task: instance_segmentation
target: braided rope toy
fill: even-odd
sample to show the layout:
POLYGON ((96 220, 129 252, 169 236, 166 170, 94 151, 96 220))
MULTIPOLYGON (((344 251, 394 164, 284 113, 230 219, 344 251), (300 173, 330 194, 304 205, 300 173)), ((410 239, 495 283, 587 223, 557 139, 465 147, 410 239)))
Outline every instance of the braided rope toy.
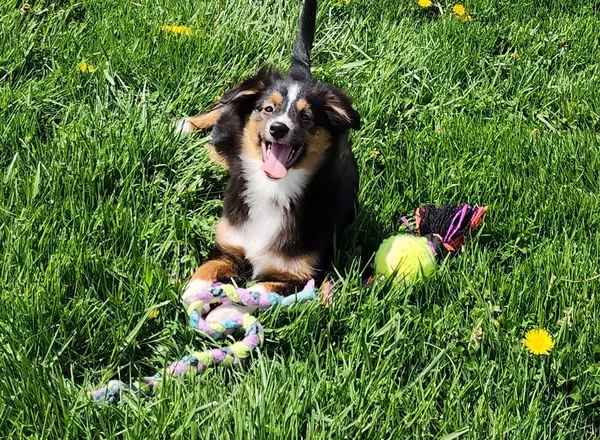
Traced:
MULTIPOLYGON (((189 321, 190 326, 201 334, 217 340, 233 334, 242 329, 245 331, 243 339, 225 347, 212 349, 200 352, 196 351, 171 364, 166 370, 167 374, 178 376, 203 373, 208 367, 237 365, 247 358, 264 342, 264 328, 257 319, 248 313, 233 311, 227 312, 219 322, 208 322, 205 318, 211 305, 235 304, 241 306, 266 310, 281 307, 288 307, 298 303, 316 300, 319 294, 312 279, 301 292, 285 297, 271 292, 264 293, 250 288, 237 288, 230 284, 215 283, 211 288, 199 292, 192 298, 188 307, 189 321)), ((91 391, 90 396, 95 402, 119 403, 123 391, 129 391, 135 396, 151 395, 153 391, 161 381, 163 375, 159 372, 151 377, 147 377, 128 385, 119 380, 112 380, 104 387, 91 391)), ((323 288, 323 303, 327 306, 331 304, 332 287, 330 283, 324 283, 323 288)))

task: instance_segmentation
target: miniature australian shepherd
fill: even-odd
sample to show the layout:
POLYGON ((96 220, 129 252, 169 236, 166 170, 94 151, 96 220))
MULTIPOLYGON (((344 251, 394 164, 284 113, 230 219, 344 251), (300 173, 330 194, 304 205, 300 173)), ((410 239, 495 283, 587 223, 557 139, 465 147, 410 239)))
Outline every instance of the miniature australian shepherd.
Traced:
POLYGON ((216 227, 217 255, 198 267, 182 296, 185 302, 217 281, 228 281, 232 279, 252 279, 258 281, 253 289, 288 295, 311 279, 321 281, 333 258, 334 235, 344 229, 353 218, 359 181, 356 163, 348 142, 348 131, 360 128, 360 117, 347 94, 333 86, 313 81, 310 62, 315 29, 317 0, 305 0, 300 17, 300 28, 294 45, 291 68, 287 76, 265 68, 226 93, 209 112, 177 121, 176 129, 183 133, 199 130, 212 129, 209 153, 212 160, 228 170, 230 175, 225 195, 222 215, 216 227))

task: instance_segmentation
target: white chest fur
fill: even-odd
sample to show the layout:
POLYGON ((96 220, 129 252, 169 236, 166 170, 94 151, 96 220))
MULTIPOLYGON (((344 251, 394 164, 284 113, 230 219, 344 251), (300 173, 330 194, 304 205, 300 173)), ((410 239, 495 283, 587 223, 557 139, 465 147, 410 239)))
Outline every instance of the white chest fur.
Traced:
POLYGON ((287 214, 292 203, 298 200, 304 189, 310 173, 306 170, 291 169, 285 178, 278 180, 269 179, 260 169, 261 161, 247 157, 243 157, 244 167, 243 171, 247 181, 247 188, 243 195, 249 208, 248 218, 244 224, 237 226, 230 225, 225 219, 221 221, 217 230, 217 240, 221 245, 225 244, 243 249, 247 260, 253 265, 254 278, 271 269, 285 270, 287 262, 271 250, 281 238, 281 233, 286 221, 290 221, 287 214))

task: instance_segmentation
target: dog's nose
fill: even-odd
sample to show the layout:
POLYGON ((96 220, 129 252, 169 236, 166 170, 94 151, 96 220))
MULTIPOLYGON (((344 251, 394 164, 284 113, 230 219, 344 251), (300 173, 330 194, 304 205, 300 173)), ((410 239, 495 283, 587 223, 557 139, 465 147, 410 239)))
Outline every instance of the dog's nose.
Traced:
POLYGON ((290 130, 288 126, 283 123, 279 122, 273 122, 270 127, 269 130, 272 136, 277 140, 283 138, 289 131, 290 130))

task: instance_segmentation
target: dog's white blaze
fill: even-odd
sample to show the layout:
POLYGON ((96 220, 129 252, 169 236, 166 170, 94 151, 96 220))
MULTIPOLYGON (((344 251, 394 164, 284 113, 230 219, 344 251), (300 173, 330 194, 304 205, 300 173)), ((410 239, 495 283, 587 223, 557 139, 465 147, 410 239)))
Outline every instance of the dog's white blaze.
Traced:
POLYGON ((299 83, 292 83, 288 90, 287 97, 288 100, 287 105, 286 112, 284 113, 288 114, 290 110, 296 101, 297 101, 300 90, 301 87, 299 83))
POLYGON ((242 154, 243 172, 248 183, 244 196, 249 207, 249 213, 247 221, 241 226, 228 228, 226 237, 220 237, 229 245, 244 248, 247 258, 254 268, 254 277, 259 276, 264 270, 276 268, 280 270, 285 270, 285 262, 277 261, 274 254, 270 250, 279 236, 285 221, 285 213, 290 207, 291 203, 297 201, 301 195, 310 176, 310 170, 292 169, 288 170, 288 174, 285 178, 276 180, 268 178, 260 168, 262 161, 243 155, 242 154))
POLYGON ((299 93, 302 86, 298 83, 292 83, 289 88, 287 94, 287 106, 283 114, 272 119, 271 124, 275 122, 279 122, 284 124, 290 127, 294 124, 289 115, 292 108, 295 104, 298 99, 299 93))

